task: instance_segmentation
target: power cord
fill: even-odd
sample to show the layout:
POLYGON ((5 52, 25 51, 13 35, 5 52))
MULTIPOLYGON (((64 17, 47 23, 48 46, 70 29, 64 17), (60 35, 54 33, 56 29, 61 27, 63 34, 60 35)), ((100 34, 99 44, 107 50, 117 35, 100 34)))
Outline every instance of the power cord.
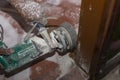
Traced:
POLYGON ((4 30, 2 25, 0 24, 1 31, 0 32, 0 40, 3 41, 4 37, 4 30))

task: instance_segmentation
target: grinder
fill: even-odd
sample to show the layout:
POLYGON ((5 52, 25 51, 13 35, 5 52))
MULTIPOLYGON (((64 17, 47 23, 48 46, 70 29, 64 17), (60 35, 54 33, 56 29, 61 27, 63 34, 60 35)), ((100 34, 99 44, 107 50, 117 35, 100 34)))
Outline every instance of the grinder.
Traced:
MULTIPOLYGON (((9 73, 25 65, 26 64, 31 62, 35 60, 36 59, 40 58, 43 54, 47 54, 56 51, 61 55, 63 55, 67 53, 68 52, 72 51, 76 47, 77 37, 76 32, 70 23, 64 22, 66 23, 61 24, 58 28, 53 30, 49 33, 48 32, 46 27, 40 23, 36 22, 32 22, 32 24, 33 28, 29 31, 24 40, 21 44, 17 44, 17 45, 13 47, 14 51, 14 53, 9 55, 1 55, 0 58, 0 64, 4 67, 4 71, 7 73, 9 73), (30 36, 31 36, 31 32, 35 29, 36 29, 40 32, 37 33, 40 34, 45 42, 46 42, 47 46, 39 45, 34 41, 32 40, 30 36)), ((6 48, 6 47, 3 41, 0 41, 0 47, 5 48, 6 48)))

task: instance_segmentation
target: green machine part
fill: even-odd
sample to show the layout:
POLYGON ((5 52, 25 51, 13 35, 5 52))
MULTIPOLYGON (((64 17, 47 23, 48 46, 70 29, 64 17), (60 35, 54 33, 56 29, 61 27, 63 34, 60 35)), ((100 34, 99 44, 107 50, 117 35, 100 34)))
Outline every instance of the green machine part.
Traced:
MULTIPOLYGON (((5 72, 9 73, 10 72, 22 66, 23 65, 24 65, 30 62, 36 58, 38 58, 38 56, 40 53, 36 48, 36 47, 32 41, 31 40, 27 40, 25 41, 21 44, 17 44, 14 48, 13 46, 14 53, 10 55, 1 55, 0 58, 0 64, 2 64, 4 68, 5 72)), ((3 42, 1 40, 0 42, 0 47, 5 48, 6 48, 3 42)))

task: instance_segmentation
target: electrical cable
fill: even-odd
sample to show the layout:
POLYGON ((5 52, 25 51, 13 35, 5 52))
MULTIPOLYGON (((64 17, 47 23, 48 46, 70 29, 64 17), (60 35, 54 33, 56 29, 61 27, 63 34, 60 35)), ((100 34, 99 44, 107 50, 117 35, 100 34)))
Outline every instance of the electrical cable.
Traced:
POLYGON ((3 41, 4 37, 4 30, 1 24, 0 25, 1 30, 0 33, 0 40, 3 41))

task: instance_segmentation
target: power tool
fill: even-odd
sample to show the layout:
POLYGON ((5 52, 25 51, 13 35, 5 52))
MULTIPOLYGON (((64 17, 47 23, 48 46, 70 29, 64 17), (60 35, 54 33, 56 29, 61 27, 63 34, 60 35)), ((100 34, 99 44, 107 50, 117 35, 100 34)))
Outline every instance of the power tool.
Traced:
MULTIPOLYGON (((18 44, 12 48, 14 51, 14 53, 9 55, 0 55, 0 64, 4 67, 4 71, 7 73, 11 72, 17 69, 18 68, 22 67, 24 65, 33 61, 38 58, 39 58, 44 54, 50 53, 56 51, 54 52, 58 52, 60 55, 64 55, 69 52, 74 50, 76 46, 77 39, 77 35, 75 30, 71 24, 67 22, 66 22, 62 24, 57 28, 53 30, 49 33, 48 34, 48 30, 45 26, 38 22, 32 22, 32 26, 33 26, 32 28, 27 34, 23 42, 19 44, 18 44), (36 42, 31 39, 31 34, 32 34, 31 32, 35 29, 39 30, 38 31, 38 34, 40 34, 45 42, 46 42, 47 46, 40 45, 36 43, 36 42)), ((1 39, 0 44, 0 48, 7 48, 4 42, 1 39)))

